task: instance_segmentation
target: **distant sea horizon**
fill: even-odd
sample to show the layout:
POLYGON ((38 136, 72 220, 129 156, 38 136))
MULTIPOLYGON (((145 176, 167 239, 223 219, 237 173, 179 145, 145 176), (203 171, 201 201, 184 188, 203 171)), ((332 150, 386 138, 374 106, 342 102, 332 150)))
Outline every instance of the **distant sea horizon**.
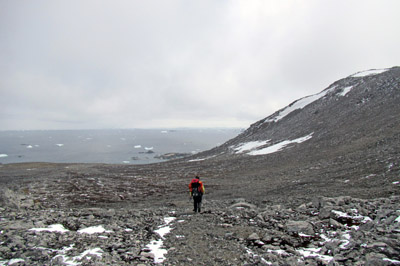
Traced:
POLYGON ((152 128, 150 129, 98 129, 76 130, 72 129, 56 130, 12 130, 0 131, 0 164, 31 162, 72 163, 96 163, 119 164, 146 164, 166 161, 157 157, 169 153, 180 153, 195 154, 218 146, 241 133, 244 128, 152 128))

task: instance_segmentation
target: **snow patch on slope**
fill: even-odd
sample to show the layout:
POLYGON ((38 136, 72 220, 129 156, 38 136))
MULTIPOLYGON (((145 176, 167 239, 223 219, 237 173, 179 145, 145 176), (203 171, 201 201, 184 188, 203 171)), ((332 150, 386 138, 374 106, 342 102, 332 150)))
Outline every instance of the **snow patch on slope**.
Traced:
POLYGON ((343 88, 341 93, 337 94, 340 96, 345 96, 350 92, 353 87, 354 86, 351 86, 343 88))
POLYGON ((254 150, 246 154, 253 155, 264 155, 280 151, 287 146, 294 143, 301 143, 306 141, 312 138, 313 133, 303 137, 292 140, 286 140, 259 150, 254 150))
POLYGON ((237 147, 230 147, 233 148, 235 151, 235 153, 242 153, 246 151, 250 151, 267 144, 271 140, 266 140, 264 141, 253 141, 239 144, 237 147))
POLYGON ((280 120, 292 112, 298 109, 302 109, 313 102, 323 97, 336 88, 337 87, 333 87, 333 88, 325 90, 317 94, 316 94, 302 98, 296 101, 284 109, 279 112, 275 117, 269 117, 263 122, 276 122, 280 120))

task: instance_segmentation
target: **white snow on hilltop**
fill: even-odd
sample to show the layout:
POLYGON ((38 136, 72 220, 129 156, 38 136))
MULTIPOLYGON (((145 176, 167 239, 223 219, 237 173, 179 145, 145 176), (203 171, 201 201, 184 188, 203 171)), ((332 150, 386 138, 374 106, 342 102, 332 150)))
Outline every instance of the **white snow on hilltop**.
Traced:
POLYGON ((286 140, 275 144, 271 146, 266 147, 258 150, 254 150, 247 153, 247 154, 252 155, 264 155, 280 151, 287 146, 291 144, 297 143, 301 143, 306 141, 312 138, 313 133, 303 137, 292 140, 286 140))
POLYGON ((333 88, 325 90, 317 94, 311 95, 312 96, 307 96, 296 101, 284 109, 280 111, 277 115, 271 118, 271 116, 267 118, 264 122, 276 122, 280 120, 292 112, 298 109, 301 109, 315 101, 323 97, 336 88, 337 87, 333 87, 333 88))
POLYGON ((370 70, 358 72, 357 73, 350 76, 351 77, 364 77, 366 76, 379 74, 383 73, 389 70, 390 69, 372 69, 370 70))

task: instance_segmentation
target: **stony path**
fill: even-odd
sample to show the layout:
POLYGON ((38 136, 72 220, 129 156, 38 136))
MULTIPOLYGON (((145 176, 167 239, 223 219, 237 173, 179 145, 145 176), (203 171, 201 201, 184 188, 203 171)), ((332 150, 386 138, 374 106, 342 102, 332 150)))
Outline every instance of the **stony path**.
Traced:
POLYGON ((177 265, 182 265, 192 263, 198 265, 240 265, 240 253, 236 252, 241 249, 237 241, 232 241, 231 237, 232 233, 232 227, 225 225, 212 212, 206 212, 201 214, 179 215, 172 231, 165 244, 173 246, 167 254, 166 264, 177 265))
POLYGON ((248 238, 254 231, 254 225, 256 225, 250 216, 246 216, 247 210, 241 210, 244 212, 235 214, 236 210, 229 210, 225 203, 217 202, 207 202, 206 200, 203 213, 192 213, 190 204, 186 207, 178 208, 171 212, 176 219, 170 224, 171 232, 164 238, 163 245, 168 251, 162 265, 186 265, 190 264, 201 265, 268 265, 272 264, 260 257, 255 251, 248 247, 248 238), (249 223, 243 223, 244 218, 249 223))

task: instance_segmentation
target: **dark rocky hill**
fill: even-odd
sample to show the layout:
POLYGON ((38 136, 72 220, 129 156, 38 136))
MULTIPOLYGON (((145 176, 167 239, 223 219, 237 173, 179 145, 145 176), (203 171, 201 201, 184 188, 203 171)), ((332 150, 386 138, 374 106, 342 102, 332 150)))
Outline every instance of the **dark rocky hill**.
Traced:
POLYGON ((201 156, 223 156, 235 154, 246 156, 250 153, 256 153, 262 149, 286 141, 292 141, 310 135, 309 143, 313 153, 344 147, 358 149, 361 142, 374 139, 380 139, 384 142, 391 142, 399 131, 400 111, 400 66, 384 70, 372 70, 358 73, 335 82, 319 93, 299 99, 288 106, 255 123, 240 135, 221 146, 200 155, 201 156), (245 143, 254 142, 264 142, 253 149, 243 148, 241 153, 238 149, 245 143))
POLYGON ((220 146, 195 156, 191 160, 220 166, 225 171, 234 175, 251 176, 250 185, 254 184, 253 195, 258 193, 275 194, 277 188, 277 195, 298 191, 303 184, 310 194, 321 193, 326 194, 337 193, 350 194, 354 193, 362 197, 374 195, 383 195, 394 193, 392 184, 400 173, 399 163, 400 154, 400 67, 394 67, 389 69, 360 72, 335 82, 319 93, 298 100, 269 116, 255 123, 240 135, 220 146), (264 183, 258 182, 260 178, 264 183), (316 186, 321 189, 316 191, 316 186))

